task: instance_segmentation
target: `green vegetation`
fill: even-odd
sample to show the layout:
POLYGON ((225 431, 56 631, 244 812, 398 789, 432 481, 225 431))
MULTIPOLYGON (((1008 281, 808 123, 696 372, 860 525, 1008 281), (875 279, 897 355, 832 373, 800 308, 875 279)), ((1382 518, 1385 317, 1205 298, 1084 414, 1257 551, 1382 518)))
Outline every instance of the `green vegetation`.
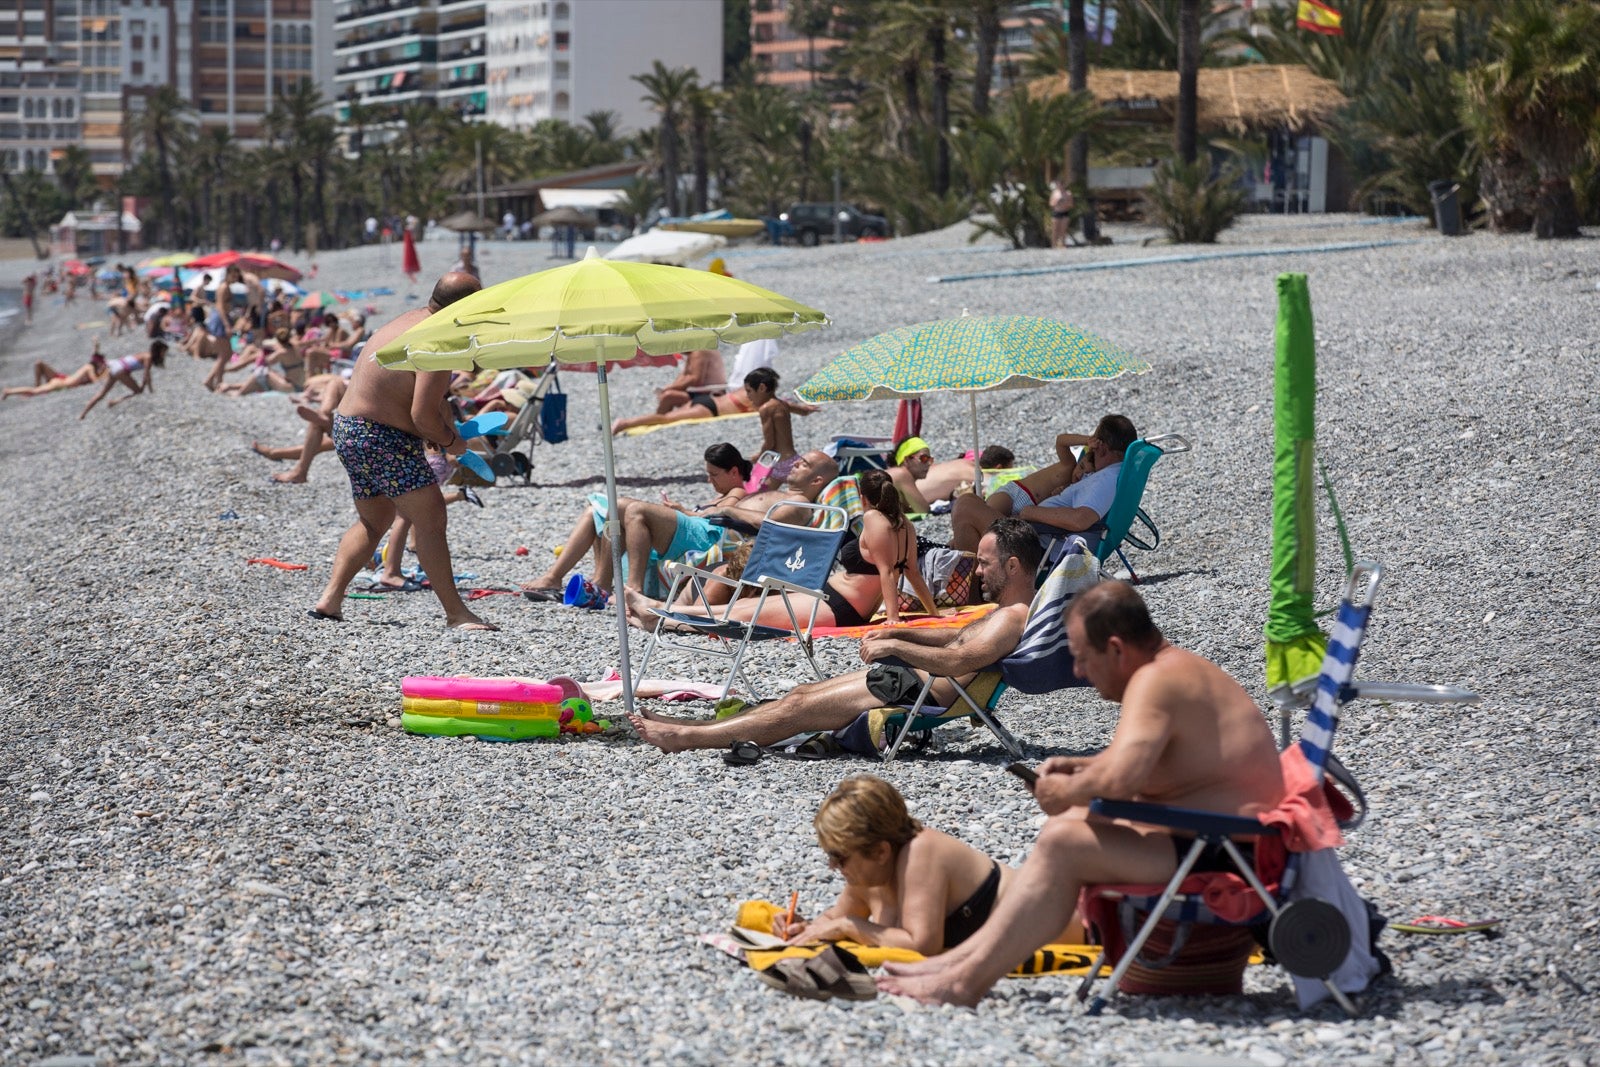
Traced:
POLYGON ((794 0, 788 7, 791 25, 806 42, 815 72, 802 92, 756 84, 748 53, 748 5, 727 0, 728 52, 725 78, 658 62, 632 79, 657 118, 650 128, 622 136, 612 112, 594 112, 575 124, 550 119, 520 133, 417 103, 396 111, 325 100, 308 82, 280 96, 263 124, 263 143, 246 148, 224 131, 199 127, 193 107, 168 87, 143 100, 128 126, 134 161, 115 190, 96 190, 82 148, 68 148, 55 159, 55 181, 33 172, 10 176, 0 200, 0 228, 32 234, 100 192, 145 197, 154 205, 145 221, 149 241, 170 246, 261 246, 278 236, 293 248, 353 244, 367 215, 382 213, 440 217, 473 203, 480 168, 488 187, 603 164, 638 161, 623 213, 639 219, 658 206, 677 214, 724 206, 741 215, 776 215, 790 203, 842 197, 886 216, 897 234, 941 227, 968 217, 1020 248, 1048 245, 1047 183, 1067 173, 1069 142, 1082 205, 1087 162, 1126 166, 1171 156, 1150 201, 1175 240, 1212 240, 1242 206, 1226 186, 1236 169, 1207 164, 1232 154, 1247 169, 1258 144, 1201 136, 1190 77, 1182 77, 1175 129, 1110 122, 1084 93, 1029 93, 1028 79, 1069 72, 1075 48, 1089 68, 1179 69, 1255 62, 1298 64, 1336 83, 1350 100, 1323 128, 1355 179, 1355 206, 1367 211, 1428 213, 1432 180, 1459 182, 1468 213, 1495 228, 1564 237, 1600 215, 1600 3, 1588 0, 1339 0, 1343 36, 1315 35, 1295 28, 1295 5, 1255 4, 1245 30, 1221 30, 1232 9, 1201 0, 1111 0, 1119 19, 1109 44, 1090 39, 1078 0, 1061 9, 1018 7, 1000 0, 794 0), (1033 53, 1020 65, 1004 50, 1002 28, 1020 11, 1036 18, 1033 53), (814 47, 823 38, 844 42, 832 52, 814 47))

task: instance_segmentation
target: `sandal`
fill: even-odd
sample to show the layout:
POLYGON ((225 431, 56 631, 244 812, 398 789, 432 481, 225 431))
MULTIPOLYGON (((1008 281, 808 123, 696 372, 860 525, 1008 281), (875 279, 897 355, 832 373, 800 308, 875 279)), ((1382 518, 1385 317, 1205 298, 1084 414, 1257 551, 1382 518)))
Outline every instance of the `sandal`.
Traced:
POLYGON ((752 741, 746 740, 740 740, 732 743, 729 750, 722 755, 723 762, 731 766, 747 766, 758 762, 762 759, 764 752, 760 745, 752 741))
POLYGON ((522 588, 522 595, 529 600, 537 602, 561 602, 563 598, 563 590, 556 588, 522 588))
POLYGON ((1397 922, 1389 924, 1394 929, 1402 933, 1443 935, 1448 934, 1485 933, 1492 937, 1499 934, 1493 929, 1504 921, 1498 918, 1465 921, 1441 916, 1425 915, 1407 922, 1397 922))
POLYGON ((875 982, 865 967, 853 953, 836 945, 831 945, 818 955, 807 961, 807 969, 817 986, 833 996, 849 1000, 868 1000, 877 998, 878 992, 875 982))
POLYGON ((787 957, 779 960, 767 968, 755 972, 757 978, 782 992, 805 999, 825 1000, 834 995, 830 989, 823 986, 810 968, 814 960, 795 957, 787 957))

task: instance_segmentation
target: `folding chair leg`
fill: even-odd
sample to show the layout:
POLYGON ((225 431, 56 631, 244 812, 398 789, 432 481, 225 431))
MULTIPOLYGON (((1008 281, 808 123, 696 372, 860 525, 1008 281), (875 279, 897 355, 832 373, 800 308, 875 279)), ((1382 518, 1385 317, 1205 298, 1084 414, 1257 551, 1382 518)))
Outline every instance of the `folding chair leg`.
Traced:
POLYGON ((908 737, 917 716, 925 705, 934 681, 933 675, 929 675, 925 681, 912 708, 907 711, 904 721, 897 735, 889 747, 882 755, 883 762, 892 762, 901 746, 908 737))
POLYGON ((1130 584, 1139 584, 1140 580, 1131 563, 1120 546, 1116 550, 1117 556, 1129 573, 1130 577, 1130 584))
MULTIPOLYGON (((1179 887, 1197 861, 1205 846, 1205 839, 1197 837, 1144 923, 1132 941, 1127 947, 1107 981, 1110 994, 1114 994, 1119 982, 1137 958, 1144 945, 1162 919, 1166 910, 1178 893, 1179 887)), ((1097 995, 1088 1007, 1088 1015, 1099 1015, 1107 1003, 1108 995, 1097 995)), ((1078 994, 1080 1001, 1087 997, 1089 989, 1087 981, 1078 994)), ((1091 978, 1097 972, 1091 971, 1091 978)))

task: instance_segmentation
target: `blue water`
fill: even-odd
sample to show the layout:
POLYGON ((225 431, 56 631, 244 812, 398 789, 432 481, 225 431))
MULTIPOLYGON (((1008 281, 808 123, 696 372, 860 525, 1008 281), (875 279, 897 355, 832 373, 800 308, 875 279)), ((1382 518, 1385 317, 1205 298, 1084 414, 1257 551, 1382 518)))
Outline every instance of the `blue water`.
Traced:
MULTIPOLYGON (((14 361, 13 356, 16 340, 23 327, 23 319, 21 309, 21 289, 0 289, 0 376, 9 379, 9 372, 14 361)), ((19 384, 7 379, 4 384, 19 384)))

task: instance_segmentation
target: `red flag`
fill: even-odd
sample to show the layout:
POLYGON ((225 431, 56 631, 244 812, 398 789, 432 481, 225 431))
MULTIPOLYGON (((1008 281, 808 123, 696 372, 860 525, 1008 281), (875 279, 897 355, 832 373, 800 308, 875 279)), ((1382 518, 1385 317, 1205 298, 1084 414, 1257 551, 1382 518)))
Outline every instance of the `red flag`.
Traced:
POLYGON ((893 434, 893 440, 898 442, 907 438, 920 435, 922 416, 922 401, 919 397, 900 399, 897 403, 893 434))
POLYGON ((1297 27, 1315 33, 1334 36, 1343 36, 1341 12, 1319 0, 1299 0, 1297 11, 1297 27))
POLYGON ((407 227, 404 231, 403 246, 403 262, 402 271, 414 285, 421 270, 420 261, 416 250, 411 229, 407 227))

